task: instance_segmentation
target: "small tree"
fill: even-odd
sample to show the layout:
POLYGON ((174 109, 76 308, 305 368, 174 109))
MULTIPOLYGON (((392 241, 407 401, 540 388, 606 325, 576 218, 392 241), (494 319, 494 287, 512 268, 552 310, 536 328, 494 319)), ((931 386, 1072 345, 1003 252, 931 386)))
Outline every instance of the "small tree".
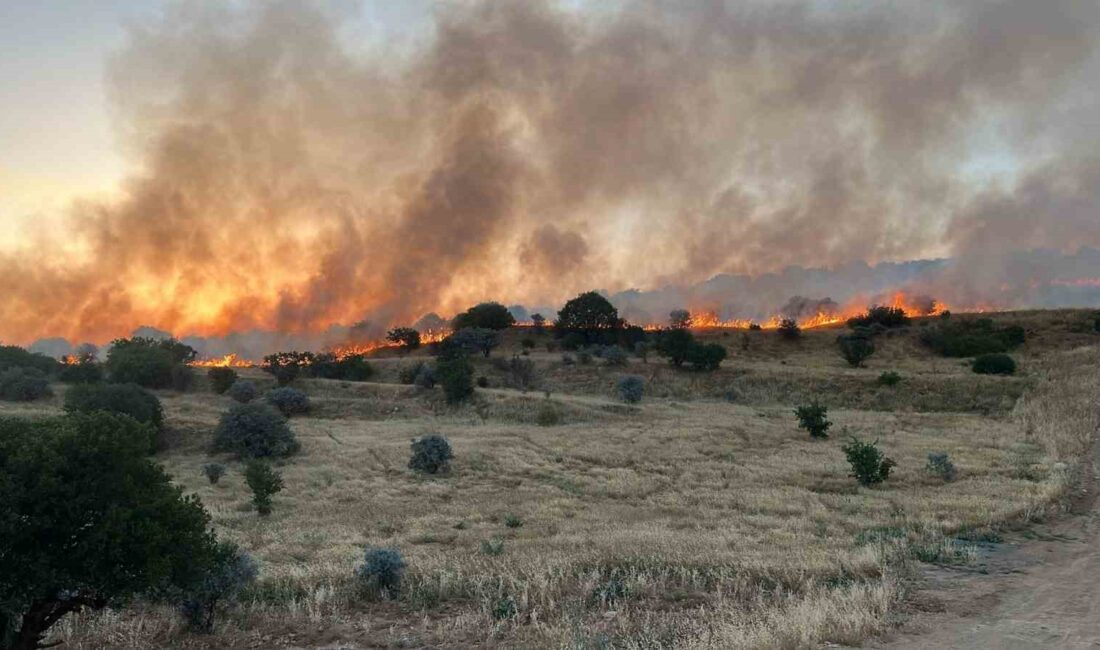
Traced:
POLYGON ((0 418, 0 647, 25 650, 41 647, 49 628, 70 613, 99 608, 139 595, 159 595, 171 588, 186 589, 197 583, 210 565, 214 546, 208 515, 196 497, 184 495, 159 465, 148 460, 148 427, 126 417, 99 412, 33 421, 0 418))
POLYGON ((253 502, 259 515, 266 516, 272 512, 272 496, 283 489, 284 485, 281 475, 266 462, 261 460, 250 460, 247 465, 244 473, 246 482, 253 494, 253 502))
POLYGON ((118 339, 112 342, 105 365, 110 381, 117 383, 133 383, 149 388, 167 388, 173 386, 173 368, 189 363, 197 356, 197 352, 192 348, 173 339, 158 340, 149 338, 136 337, 129 339, 118 339))
POLYGON ((554 326, 558 335, 564 336, 570 332, 579 334, 589 342, 595 342, 594 335, 604 331, 621 329, 624 324, 618 313, 617 309, 605 298, 597 292, 592 291, 581 294, 567 302, 558 313, 558 318, 554 326))
POLYGON ((207 374, 212 390, 217 394, 223 394, 238 380, 238 373, 230 367, 213 367, 208 370, 207 374))
POLYGON ((508 369, 510 378, 510 382, 514 388, 518 389, 525 393, 534 387, 537 381, 537 374, 535 370, 535 364, 529 359, 525 359, 514 355, 509 362, 508 369))
POLYGON ((812 438, 819 438, 823 439, 828 437, 828 430, 832 424, 826 417, 828 408, 815 402, 808 405, 800 406, 794 411, 799 421, 800 428, 807 430, 810 434, 812 438))
POLYGON ((495 330, 507 329, 515 324, 515 318, 505 306, 495 302, 488 302, 479 304, 456 316, 451 323, 455 331, 470 328, 475 328, 495 330))
POLYGON ((473 384, 473 369, 465 354, 457 354, 445 358, 441 357, 436 364, 436 377, 442 386, 447 402, 451 404, 459 404, 472 396, 474 391, 473 384))
POLYGON ((444 346, 451 346, 459 348, 468 354, 482 353, 486 358, 490 356, 491 351, 500 344, 500 336, 498 332, 488 328, 465 328, 455 332, 444 341, 444 346))
POLYGON ((801 334, 801 329, 796 321, 788 318, 785 318, 780 321, 777 331, 781 338, 792 341, 800 338, 801 334))
POLYGON ((214 450, 231 452, 242 458, 273 457, 283 457, 298 452, 300 446, 294 434, 287 425, 286 420, 281 414, 269 405, 261 403, 235 404, 221 418, 214 432, 214 450))
POLYGON ((278 387, 268 392, 266 398, 267 402, 279 410, 284 416, 289 417, 293 415, 308 413, 311 407, 309 397, 301 391, 290 387, 278 387))
POLYGON ((418 348, 421 343, 421 337, 418 331, 409 327, 398 327, 389 330, 386 337, 390 342, 403 347, 407 352, 418 348))
POLYGON ((617 345, 606 346, 602 351, 602 357, 607 365, 615 367, 620 367, 628 365, 628 354, 623 348, 617 345))
POLYGON ((671 365, 679 368, 689 357, 696 343, 693 334, 687 329, 671 329, 661 332, 658 336, 656 350, 660 355, 668 358, 671 365))
POLYGON ((692 364, 693 368, 700 371, 713 371, 718 369, 722 361, 726 358, 727 354, 725 347, 720 344, 715 343, 705 344, 695 343, 689 347, 687 361, 692 364))
POLYGON ((651 347, 648 341, 639 341, 634 344, 634 352, 635 356, 642 360, 643 363, 648 363, 648 357, 651 347))
POLYGON ((209 464, 205 464, 202 468, 204 474, 212 485, 217 484, 222 476, 226 473, 226 469, 224 465, 220 463, 211 463, 209 464))
POLYGON ((446 473, 449 469, 449 464, 453 457, 451 446, 446 438, 437 434, 431 434, 412 441, 411 447, 412 452, 409 464, 410 469, 430 474, 446 473))
POLYGON ((180 609, 188 623, 194 630, 208 633, 212 631, 216 613, 219 607, 235 600, 244 589, 256 580, 258 569, 252 557, 230 542, 219 542, 213 552, 212 564, 197 584, 185 592, 181 599, 180 609))
POLYGON ((887 479, 892 469, 896 464, 893 460, 885 456, 877 446, 877 442, 865 443, 856 438, 852 437, 849 443, 845 444, 842 448, 852 469, 850 476, 856 478, 861 485, 868 486, 883 482, 887 479))
POLYGON ((284 386, 290 383, 299 376, 303 369, 312 366, 316 356, 308 352, 291 351, 271 354, 264 357, 261 368, 275 377, 278 385, 284 386))
MULTIPOLYGON (((541 334, 544 330, 546 319, 541 313, 536 313, 531 316, 531 320, 533 324, 534 329, 536 333, 541 334)), ((1100 319, 1097 320, 1100 322, 1100 319)))
POLYGON ((851 335, 841 335, 836 338, 840 353, 852 367, 861 367, 864 361, 872 355, 875 351, 875 346, 872 338, 856 334, 851 335))
POLYGON ((670 312, 669 317, 669 326, 673 329, 686 329, 690 327, 692 322, 692 317, 690 311, 683 309, 675 309, 670 312))
POLYGON ((366 548, 364 556, 364 563, 356 570, 356 575, 364 588, 377 591, 382 594, 392 594, 399 591, 404 574, 407 565, 399 552, 395 549, 366 548))
POLYGON ((616 390, 620 398, 625 402, 631 404, 640 402, 644 393, 644 381, 642 377, 635 375, 628 375, 619 379, 616 385, 616 390))

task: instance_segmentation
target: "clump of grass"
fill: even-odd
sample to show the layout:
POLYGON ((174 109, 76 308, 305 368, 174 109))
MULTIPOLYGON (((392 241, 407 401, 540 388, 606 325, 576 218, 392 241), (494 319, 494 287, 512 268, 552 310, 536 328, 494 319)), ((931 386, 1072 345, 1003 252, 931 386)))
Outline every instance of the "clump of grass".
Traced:
POLYGON ((540 406, 536 417, 536 421, 539 426, 545 427, 554 426, 560 423, 561 417, 557 409, 547 402, 540 406))
POLYGON ((878 376, 877 383, 880 385, 890 387, 898 385, 901 381, 901 375, 894 371, 885 371, 878 376))
POLYGON ((521 518, 516 515, 512 513, 509 513, 504 516, 504 521, 505 525, 509 528, 516 529, 522 527, 524 523, 521 518))
POLYGON ((493 556, 498 556, 502 554, 504 549, 504 540, 497 538, 493 538, 488 540, 483 540, 480 545, 480 550, 484 555, 493 556))

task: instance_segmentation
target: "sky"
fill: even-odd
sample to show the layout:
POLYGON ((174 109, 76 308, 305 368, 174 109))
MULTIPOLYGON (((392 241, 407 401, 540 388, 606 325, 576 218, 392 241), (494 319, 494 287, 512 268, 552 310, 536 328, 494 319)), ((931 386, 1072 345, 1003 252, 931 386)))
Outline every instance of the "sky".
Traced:
MULTIPOLYGON (((117 134, 105 77, 110 58, 125 46, 130 28, 156 20, 169 2, 158 0, 8 0, 0 3, 0 43, 4 43, 0 64, 0 249, 18 240, 21 232, 59 214, 75 199, 111 197, 129 170, 127 156, 117 134)), ((332 8, 347 13, 344 38, 369 47, 384 45, 397 48, 415 38, 428 24, 433 0, 333 0, 332 8)))

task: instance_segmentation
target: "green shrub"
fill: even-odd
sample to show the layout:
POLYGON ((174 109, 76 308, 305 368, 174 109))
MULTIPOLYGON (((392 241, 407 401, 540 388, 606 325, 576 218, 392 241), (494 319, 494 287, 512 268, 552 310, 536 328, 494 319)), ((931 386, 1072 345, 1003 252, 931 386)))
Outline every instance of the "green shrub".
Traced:
POLYGON ((436 375, 443 389, 447 402, 451 404, 458 404, 470 398, 473 394, 473 368, 465 355, 461 354, 447 358, 440 358, 436 364, 436 375))
POLYGON ((890 328, 908 325, 910 321, 903 308, 875 305, 871 305, 866 313, 849 319, 847 324, 851 327, 869 327, 875 325, 880 325, 886 328, 890 328))
POLYGON ((509 513, 504 516, 504 522, 507 527, 514 529, 521 528, 524 524, 521 518, 514 514, 509 513))
POLYGON ((115 383, 133 383, 148 388, 168 388, 174 386, 174 372, 180 373, 176 368, 193 360, 197 354, 194 349, 173 339, 158 340, 139 337, 128 339, 118 339, 112 342, 105 364, 105 368, 111 381, 115 383))
POLYGON ((476 383, 477 387, 482 388, 489 388, 490 383, 487 377, 483 375, 477 377, 476 383))
POLYGON ((149 427, 129 418, 106 413, 79 414, 38 420, 0 419, 0 626, 0 646, 34 649, 53 624, 70 613, 99 609, 140 595, 190 589, 201 580, 215 552, 209 517, 196 497, 184 495, 160 466, 147 459, 149 427))
MULTIPOLYGON (((288 351, 270 354, 264 357, 261 366, 264 371, 274 376, 279 386, 285 386, 292 382, 302 373, 304 368, 312 368, 316 372, 318 368, 313 368, 316 356, 309 352, 288 351)), ((317 367, 324 368, 336 363, 335 358, 329 354, 317 367)))
POLYGON ((1013 326, 997 329, 991 319, 984 318, 971 321, 961 320, 942 320, 938 326, 927 328, 920 334, 920 342, 943 356, 950 357, 967 357, 1006 352, 1026 342, 1026 332, 1021 326, 1013 326))
POLYGON ((533 350, 537 345, 535 339, 529 337, 525 337, 521 342, 522 348, 526 350, 533 350))
POLYGON ((225 394, 232 399, 240 403, 248 403, 255 399, 260 393, 252 381, 245 379, 238 379, 226 390, 225 394))
POLYGON ((727 354, 725 347, 718 343, 704 344, 695 343, 689 348, 687 360, 695 370, 706 371, 712 371, 718 369, 722 361, 726 358, 727 354))
POLYGON ((627 375, 620 378, 616 385, 616 391, 620 399, 626 403, 633 404, 640 402, 643 399, 645 383, 642 377, 635 375, 627 375))
POLYGON ((214 450, 230 452, 241 458, 274 457, 282 457, 290 455, 298 451, 300 446, 294 434, 287 425, 286 419, 272 407, 263 403, 254 402, 245 404, 235 404, 222 416, 214 432, 214 450))
POLYGON ((576 360, 574 356, 568 353, 563 353, 561 359, 562 364, 566 366, 571 366, 575 364, 576 360))
POLYGON ((493 330, 504 330, 515 324, 515 319, 505 306, 495 302, 488 302, 476 305, 454 317, 452 321, 452 326, 455 331, 470 328, 477 328, 493 330))
POLYGON ((792 319, 782 319, 778 325, 777 332, 781 338, 792 341, 800 338, 801 334, 801 329, 796 321, 792 319))
POLYGON ((62 364, 58 373, 58 377, 59 381, 70 384, 87 383, 97 383, 103 381, 103 368, 101 364, 93 360, 86 359, 82 359, 74 363, 68 363, 62 364))
POLYGON ((413 382, 418 388, 431 389, 436 385, 437 381, 435 369, 431 364, 424 363, 420 366, 417 372, 413 382))
POLYGON ((1095 318, 1094 323, 1094 330, 1099 333, 1100 333, 1100 316, 1099 316, 1095 318))
POLYGON ((194 381, 194 374, 193 370, 189 365, 183 364, 177 364, 171 367, 170 373, 172 389, 179 392, 185 392, 190 389, 194 381))
POLYGON ((502 596, 493 603, 492 612, 493 618, 497 620, 506 620, 515 618, 518 613, 518 607, 515 599, 510 596, 502 596))
POLYGON ((316 378, 358 382, 369 381, 374 373, 374 369, 363 354, 346 355, 338 357, 330 352, 314 356, 308 365, 302 365, 304 373, 307 369, 309 375, 316 378))
POLYGON ((289 417, 293 415, 308 413, 311 407, 310 401, 307 395, 301 391, 290 387, 278 387, 268 392, 266 396, 266 401, 280 411, 284 416, 289 417))
POLYGON ((465 328, 456 331, 443 341, 443 346, 451 348, 452 350, 459 349, 465 353, 471 355, 479 353, 486 357, 490 356, 492 350, 499 346, 502 337, 496 330, 485 328, 465 328))
POLYGON ((875 346, 873 340, 867 336, 856 334, 851 335, 841 335, 836 338, 840 353, 851 367, 861 367, 864 361, 872 355, 875 351, 875 346))
POLYGON ((222 476, 226 473, 226 466, 220 463, 210 463, 203 465, 202 469, 203 473, 211 484, 217 484, 222 476))
POLYGON ((955 480, 957 476, 957 471, 954 465, 951 461, 948 453, 929 453, 925 470, 932 475, 940 478, 946 482, 951 482, 955 480))
POLYGON ((227 367, 213 367, 208 370, 207 374, 212 390, 217 394, 223 394, 238 380, 238 374, 234 369, 227 367))
POLYGON ((219 542, 214 549, 212 564, 203 575, 202 579, 182 596, 180 603, 180 610, 188 624, 195 631, 207 633, 212 632, 215 617, 219 607, 235 600, 241 592, 254 582, 258 574, 257 565, 250 555, 231 542, 219 542))
POLYGON ((14 367, 25 368, 34 368, 45 374, 51 374, 58 369, 59 362, 52 358, 41 354, 30 352, 20 347, 11 345, 0 345, 0 372, 14 367))
POLYGON ((601 355, 607 365, 615 367, 621 367, 627 365, 628 361, 628 354, 623 348, 617 345, 605 347, 602 351, 601 355))
POLYGON ((52 395, 48 379, 43 372, 35 368, 12 367, 0 372, 0 399, 8 401, 31 401, 52 395))
POLYGON ((693 350, 697 345, 693 334, 687 329, 674 328, 662 331, 657 335, 656 350, 660 356, 668 358, 670 364, 675 367, 679 367, 689 360, 693 350))
POLYGON ((849 476, 856 478, 861 485, 868 486, 885 481, 896 464, 893 460, 884 456, 877 446, 877 441, 872 443, 865 443, 852 436, 851 441, 842 447, 852 471, 849 476))
POLYGON ((543 403, 539 409, 536 417, 537 425, 545 427, 554 426, 560 423, 560 416, 557 410, 551 405, 547 403, 543 403))
POLYGON ((577 362, 581 365, 590 365, 593 360, 593 355, 589 351, 585 350, 581 350, 576 354, 577 362))
POLYGON ((99 411, 130 416, 139 422, 148 424, 157 429, 161 428, 163 423, 163 411, 159 398, 135 384, 79 384, 71 387, 65 392, 64 409, 70 413, 91 413, 99 411))
POLYGON ((407 351, 411 351, 420 347, 421 341, 420 333, 415 329, 408 327, 398 327, 389 330, 386 336, 387 340, 396 345, 400 346, 407 351))
POLYGON ((400 553, 395 549, 367 548, 364 554, 364 563, 356 570, 356 576, 363 588, 375 591, 383 595, 394 594, 400 591, 401 585, 407 565, 400 553))
POLYGON ((525 393, 535 387, 538 379, 534 362, 528 359, 513 356, 508 362, 509 382, 511 387, 520 390, 525 393))
POLYGON ((259 515, 266 516, 272 512, 272 496, 283 489, 284 485, 281 475, 266 461, 254 459, 247 463, 244 474, 246 482, 253 494, 253 502, 259 515))
POLYGON ((796 408, 794 412, 799 421, 799 427, 808 431, 813 438, 828 438, 827 432, 832 423, 827 418, 827 407, 814 402, 809 405, 800 406, 796 408))
POLYGON ((1003 354, 983 354, 974 359, 972 363, 973 372, 980 374, 1010 375, 1015 373, 1017 367, 1015 362, 1010 356, 1003 354))
POLYGON ((411 447, 412 452, 408 466, 414 470, 429 474, 446 473, 449 469, 449 464, 453 457, 452 449, 447 439, 441 435, 431 434, 412 441, 411 447))
POLYGON ((900 374, 894 371, 885 371, 878 376, 877 383, 880 385, 890 387, 896 386, 902 379, 900 374))
POLYGON ((422 361, 416 361, 414 363, 402 366, 399 370, 398 374, 399 382, 405 385, 414 385, 417 376, 426 364, 422 361))
POLYGON ((502 554, 504 549, 504 540, 497 538, 493 538, 488 540, 483 540, 480 545, 481 552, 486 555, 491 556, 498 556, 502 554))

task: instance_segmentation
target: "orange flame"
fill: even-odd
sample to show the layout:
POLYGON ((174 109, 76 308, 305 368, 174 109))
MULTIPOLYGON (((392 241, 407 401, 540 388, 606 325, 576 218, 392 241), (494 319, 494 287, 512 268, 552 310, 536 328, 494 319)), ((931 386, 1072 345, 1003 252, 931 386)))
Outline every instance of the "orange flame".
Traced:
POLYGON ((242 368, 252 367, 256 364, 250 360, 240 358, 236 353, 231 353, 222 357, 198 360, 193 361, 189 364, 195 367, 204 367, 208 368, 219 367, 242 368))

